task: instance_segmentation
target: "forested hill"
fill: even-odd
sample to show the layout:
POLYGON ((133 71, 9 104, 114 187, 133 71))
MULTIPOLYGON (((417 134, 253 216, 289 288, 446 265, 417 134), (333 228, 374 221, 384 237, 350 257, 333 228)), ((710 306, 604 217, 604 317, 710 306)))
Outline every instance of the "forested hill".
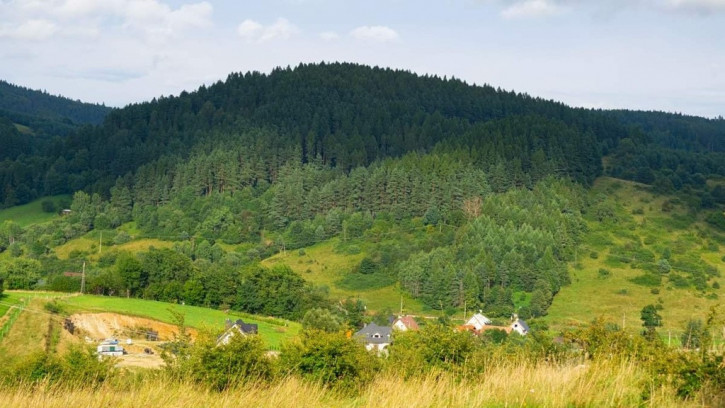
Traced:
MULTIPOLYGON (((0 80, 0 147, 0 161, 9 160, 5 164, 12 167, 19 156, 24 156, 21 162, 35 162, 36 165, 29 167, 22 165, 11 173, 4 166, 0 166, 0 175, 4 174, 5 178, 29 171, 44 171, 44 165, 37 160, 46 160, 54 148, 52 140, 57 137, 63 137, 75 131, 82 125, 101 123, 111 109, 101 105, 90 104, 21 87, 0 80)), ((21 193, 20 202, 24 202, 38 194, 27 182, 9 183, 5 180, 2 187, 9 188, 12 195, 19 188, 21 193)), ((11 198, 10 202, 17 201, 11 198)))
POLYGON ((6 115, 22 117, 34 117, 48 120, 69 121, 78 124, 100 124, 111 109, 111 108, 101 105, 85 103, 60 96, 51 95, 43 91, 39 91, 11 84, 5 81, 0 80, 0 110, 6 115))
MULTIPOLYGON (((81 128, 64 139, 29 150, 34 153, 0 165, 0 202, 7 206, 25 202, 39 196, 87 189, 107 197, 118 176, 130 187, 141 171, 164 182, 170 189, 176 162, 207 154, 215 148, 239 152, 231 166, 245 174, 235 178, 235 188, 274 183, 283 164, 313 162, 346 172, 388 157, 398 157, 408 152, 453 152, 467 155, 467 160, 485 171, 494 169, 511 176, 511 185, 528 185, 550 173, 588 184, 602 172, 602 155, 612 155, 609 171, 619 176, 649 183, 667 177, 676 189, 701 179, 691 180, 693 174, 725 173, 720 162, 725 121, 682 117, 687 129, 697 129, 693 121, 706 123, 710 131, 703 141, 699 133, 692 134, 667 125, 674 115, 650 116, 629 112, 608 112, 569 108, 563 104, 484 86, 471 86, 460 80, 416 75, 409 72, 340 63, 321 63, 260 73, 232 74, 224 81, 188 93, 134 105, 111 112, 101 126, 81 128), (672 146, 672 138, 684 138, 681 148, 672 146), (678 174, 678 165, 686 163, 678 174)), ((199 195, 209 193, 212 184, 225 184, 224 180, 197 186, 199 195)), ((218 168, 205 168, 212 178, 231 171, 218 168)))

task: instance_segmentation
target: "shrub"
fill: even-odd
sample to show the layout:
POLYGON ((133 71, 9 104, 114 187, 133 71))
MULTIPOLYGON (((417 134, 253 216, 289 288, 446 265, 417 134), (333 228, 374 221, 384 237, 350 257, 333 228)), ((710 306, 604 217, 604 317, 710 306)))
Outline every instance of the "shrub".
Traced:
POLYGON ((121 245, 130 241, 131 239, 130 235, 125 231, 119 231, 115 236, 113 240, 114 244, 119 245, 121 245))
POLYGON ((689 287, 690 285, 689 281, 684 277, 678 274, 674 273, 670 273, 668 276, 668 280, 677 288, 682 288, 689 287))
POLYGON ((611 276, 611 272, 609 270, 602 268, 600 268, 598 272, 599 278, 604 279, 608 278, 611 276))
POLYGON ((367 352, 362 344, 355 340, 348 338, 343 333, 329 333, 313 330, 303 332, 299 337, 283 344, 280 360, 281 368, 286 372, 296 374, 307 380, 318 382, 344 392, 353 392, 358 391, 373 380, 378 364, 374 356, 367 352))
POLYGON ((598 252, 594 251, 591 251, 589 255, 591 259, 598 259, 599 255, 598 252))
POLYGON ((636 284, 644 286, 659 286, 661 283, 661 276, 649 273, 645 273, 645 274, 638 276, 634 278, 630 279, 630 281, 636 284))
POLYGON ((15 384, 30 383, 39 383, 46 382, 69 386, 81 384, 92 387, 98 386, 111 376, 114 371, 114 359, 105 359, 99 360, 94 351, 90 348, 78 346, 71 346, 67 353, 61 356, 41 352, 30 355, 23 360, 11 370, 12 375, 8 376, 5 380, 15 384))
POLYGON ((696 319, 698 320, 692 319, 687 322, 685 329, 681 336, 681 342, 683 346, 688 349, 695 349, 699 348, 708 342, 710 338, 710 334, 704 326, 702 320, 696 319))
POLYGON ((660 292, 659 288, 653 288, 650 290, 651 294, 655 294, 656 295, 660 293, 660 292))
POLYGON ((51 301, 53 302, 46 302, 44 305, 44 309, 52 314, 59 314, 64 313, 64 310, 62 306, 55 301, 51 301))
POLYGON ((224 390, 240 382, 266 380, 272 379, 274 375, 274 367, 272 361, 265 355, 266 351, 261 338, 255 335, 244 336, 240 335, 232 336, 228 344, 216 346, 215 337, 206 335, 191 348, 188 359, 175 368, 177 372, 189 378, 198 383, 207 385, 217 390, 224 390))
POLYGON ((48 213, 52 213, 56 212, 57 208, 55 203, 51 200, 46 199, 41 202, 41 207, 43 212, 48 213))
POLYGON ((336 332, 342 329, 342 324, 338 317, 332 314, 328 309, 319 308, 315 308, 307 311, 304 316, 302 322, 303 328, 307 330, 319 330, 327 332, 336 332))

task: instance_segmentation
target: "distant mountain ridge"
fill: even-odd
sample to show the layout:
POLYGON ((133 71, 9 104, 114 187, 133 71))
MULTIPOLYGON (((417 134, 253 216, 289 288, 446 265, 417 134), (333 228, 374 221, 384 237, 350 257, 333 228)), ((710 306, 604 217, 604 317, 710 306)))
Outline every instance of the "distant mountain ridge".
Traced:
POLYGON ((68 120, 75 124, 100 124, 112 109, 103 105, 87 103, 60 96, 55 96, 43 91, 35 90, 12 84, 0 79, 0 110, 10 114, 17 114, 61 121, 68 120))
MULTIPOLYGON (((274 184, 283 165, 313 163, 346 172, 413 152, 463 152, 481 171, 509 175, 513 186, 529 185, 548 174, 566 177, 587 185, 602 173, 650 184, 658 182, 663 191, 679 190, 688 185, 700 188, 709 174, 725 175, 725 120, 700 118, 656 112, 609 111, 573 108, 562 103, 483 85, 471 85, 461 80, 349 63, 321 63, 274 69, 271 73, 231 73, 226 79, 193 91, 112 110, 100 125, 82 127, 57 140, 34 138, 28 146, 19 146, 9 158, 17 162, 0 168, 0 201, 5 207, 30 201, 39 196, 74 192, 81 189, 107 196, 119 177, 124 177, 131 188, 133 176, 142 173, 169 187, 178 174, 177 162, 188 162, 192 155, 205 156, 214 149, 241 150, 227 170, 210 168, 210 179, 231 171, 246 174, 231 186, 223 180, 221 189, 274 184)), ((31 91, 5 83, 2 89, 12 90, 0 99, 17 100, 15 111, 39 107, 23 100, 31 91)), ((39 98, 50 106, 72 104, 62 114, 87 106, 41 93, 39 98)), ((213 183, 205 183, 196 193, 208 194, 213 183)), ((91 104, 97 109, 108 111, 106 107, 91 104)))

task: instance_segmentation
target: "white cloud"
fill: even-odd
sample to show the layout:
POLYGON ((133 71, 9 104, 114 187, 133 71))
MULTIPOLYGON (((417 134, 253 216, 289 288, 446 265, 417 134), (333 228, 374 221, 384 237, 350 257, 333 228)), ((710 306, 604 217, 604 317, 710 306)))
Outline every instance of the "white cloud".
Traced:
POLYGON ((40 41, 45 40, 53 36, 58 31, 58 27, 53 22, 42 19, 32 19, 34 20, 29 20, 15 27, 4 27, 0 28, 0 38, 4 37, 19 40, 40 41))
POLYGON ((284 18, 279 18, 272 24, 266 26, 256 21, 249 19, 242 22, 237 28, 237 32, 239 36, 249 42, 264 42, 277 39, 284 40, 288 39, 300 32, 297 26, 296 26, 284 18))
POLYGON ((394 30, 385 26, 363 26, 353 29, 349 34, 354 38, 360 40, 368 40, 380 42, 388 42, 398 40, 400 35, 394 30))
POLYGON ((725 0, 609 0, 605 1, 595 0, 475 0, 479 3, 497 6, 501 10, 500 15, 505 19, 524 18, 532 18, 549 17, 567 11, 583 10, 588 13, 601 14, 601 13, 610 14, 629 9, 637 9, 654 12, 661 11, 684 12, 702 15, 708 15, 725 11, 725 0))
POLYGON ((549 0, 526 0, 526 1, 514 3, 503 10, 500 14, 505 18, 509 19, 524 18, 531 18, 546 17, 558 14, 562 12, 562 7, 549 0))
POLYGON ((68 31, 73 35, 80 33, 93 33, 121 28, 156 37, 179 34, 190 28, 203 28, 212 25, 213 6, 207 1, 185 4, 175 8, 160 0, 24 0, 7 3, 3 14, 9 15, 4 18, 26 23, 40 20, 47 21, 46 28, 51 24, 56 26, 56 31, 62 34, 68 31))
POLYGON ((293 36, 299 32, 299 29, 294 25, 290 23, 287 19, 283 18, 278 18, 275 23, 265 28, 264 32, 261 37, 259 41, 264 41, 276 39, 280 39, 285 40, 293 36))
POLYGON ((237 28, 237 32, 239 36, 248 41, 251 41, 255 39, 259 38, 260 34, 264 29, 263 25, 253 20, 247 19, 240 24, 237 28))
POLYGON ((667 0, 667 6, 672 9, 677 10, 682 10, 694 12, 701 14, 710 14, 718 12, 725 12, 725 0, 667 0))
POLYGON ((334 41, 339 39, 340 37, 337 33, 333 32, 323 32, 319 34, 320 38, 325 41, 334 41))

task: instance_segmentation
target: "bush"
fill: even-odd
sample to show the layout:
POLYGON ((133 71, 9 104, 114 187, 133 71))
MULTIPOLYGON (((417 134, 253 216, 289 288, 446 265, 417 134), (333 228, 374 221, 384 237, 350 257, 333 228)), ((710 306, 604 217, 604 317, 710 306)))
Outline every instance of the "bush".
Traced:
POLYGON ((611 272, 609 270, 602 268, 600 268, 598 272, 598 274, 599 278, 604 279, 608 278, 611 276, 611 272))
POLYGON ((336 332, 342 330, 342 323, 339 318, 331 313, 328 309, 319 308, 315 308, 307 311, 304 316, 302 322, 303 328, 307 330, 319 330, 327 332, 336 332))
POLYGON ((188 358, 172 369, 175 373, 189 378, 198 383, 206 385, 220 391, 228 388, 240 382, 250 381, 269 380, 274 377, 274 367, 272 361, 265 355, 266 351, 261 338, 255 335, 244 336, 240 335, 232 336, 228 344, 216 346, 215 336, 205 335, 198 343, 191 347, 188 358))
POLYGON ((599 255, 598 252, 594 251, 591 251, 589 255, 591 259, 598 259, 599 255))
POLYGON ((44 305, 44 309, 52 314, 60 314, 64 313, 64 310, 62 306, 55 301, 51 301, 53 302, 46 302, 44 305))
POLYGON ((131 239, 130 235, 125 231, 119 231, 115 236, 113 240, 114 244, 119 245, 121 245, 130 241, 131 239))
POLYGON ((630 279, 630 281, 636 284, 644 286, 659 286, 661 283, 661 276, 649 273, 645 273, 644 275, 641 275, 634 278, 630 279))
POLYGON ((80 384, 93 387, 98 386, 111 376, 114 372, 114 359, 98 359, 93 349, 79 346, 71 346, 68 352, 61 356, 41 352, 32 354, 13 368, 10 375, 5 380, 15 384, 50 382, 71 387, 80 384))
POLYGON ((363 274, 370 274, 374 273, 377 269, 377 265, 373 260, 368 257, 364 257, 366 258, 363 258, 358 267, 358 271, 363 274))
POLYGON ((312 330, 303 332, 300 336, 283 345, 280 360, 281 368, 286 372, 299 375, 305 379, 325 385, 344 392, 353 392, 358 391, 373 380, 378 367, 378 363, 374 356, 367 352, 362 344, 355 340, 347 338, 343 333, 328 333, 320 331, 312 330))
POLYGON ((41 207, 43 212, 48 213, 53 213, 57 211, 57 208, 55 203, 51 200, 43 200, 41 203, 41 207))

